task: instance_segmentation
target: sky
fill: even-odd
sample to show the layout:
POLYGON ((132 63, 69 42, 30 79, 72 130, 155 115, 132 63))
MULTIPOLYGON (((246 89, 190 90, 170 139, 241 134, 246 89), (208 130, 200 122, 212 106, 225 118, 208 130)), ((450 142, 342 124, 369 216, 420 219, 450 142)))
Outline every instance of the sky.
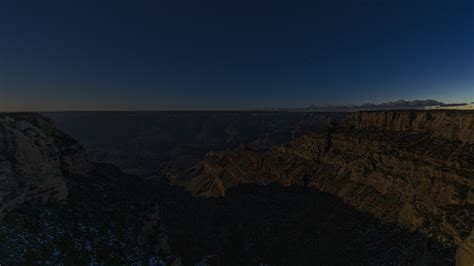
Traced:
POLYGON ((468 0, 425 1, 417 0, 357 0, 269 1, 263 0, 217 1, 197 0, 147 1, 40 1, 4 0, 0 8, 0 111, 127 110, 228 110, 239 109, 302 107, 315 104, 377 103, 401 99, 434 99, 446 102, 474 102, 474 1, 468 0))

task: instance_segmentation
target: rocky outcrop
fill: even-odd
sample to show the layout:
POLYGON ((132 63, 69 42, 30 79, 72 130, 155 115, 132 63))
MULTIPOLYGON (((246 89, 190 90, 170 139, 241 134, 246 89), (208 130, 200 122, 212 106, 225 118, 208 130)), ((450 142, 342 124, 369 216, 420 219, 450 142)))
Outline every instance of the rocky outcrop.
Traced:
POLYGON ((91 171, 91 167, 85 156, 83 148, 73 139, 56 129, 51 121, 43 116, 36 114, 0 114, 0 215, 8 209, 29 199, 42 200, 54 199, 59 200, 66 200, 68 192, 65 180, 67 176, 81 176, 86 175, 91 171))
POLYGON ((354 113, 345 123, 346 126, 353 128, 370 128, 379 129, 387 131, 404 132, 412 132, 427 133, 433 136, 440 137, 452 140, 459 140, 463 142, 473 144, 474 142, 474 111, 436 110, 430 111, 386 111, 364 112, 354 113))
POLYGON ((0 114, 0 264, 13 265, 48 264, 100 264, 121 265, 125 264, 144 265, 180 265, 180 258, 172 255, 169 247, 167 235, 160 217, 159 205, 153 198, 146 184, 138 177, 124 174, 117 167, 89 162, 81 145, 76 141, 56 128, 50 120, 39 114, 21 113, 15 114, 0 114))
POLYGON ((416 230, 448 246, 466 246, 458 255, 465 259, 471 250, 469 238, 474 222, 474 156, 473 129, 474 113, 459 111, 391 111, 389 112, 362 112, 353 114, 346 122, 335 128, 329 128, 324 132, 308 134, 285 145, 274 146, 270 151, 256 151, 243 147, 230 151, 209 153, 202 162, 190 168, 183 168, 178 165, 168 168, 168 175, 172 183, 183 186, 197 196, 224 196, 227 189, 245 183, 267 184, 275 182, 285 186, 300 184, 305 185, 336 195, 352 206, 359 210, 370 213, 385 222, 397 222, 412 230, 416 230))

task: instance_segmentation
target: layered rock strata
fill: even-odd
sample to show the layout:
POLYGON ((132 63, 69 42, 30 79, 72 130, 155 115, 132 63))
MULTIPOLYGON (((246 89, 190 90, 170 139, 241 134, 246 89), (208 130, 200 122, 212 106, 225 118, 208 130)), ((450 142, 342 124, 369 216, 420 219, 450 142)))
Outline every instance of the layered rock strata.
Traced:
POLYGON ((355 208, 370 213, 385 222, 397 222, 412 230, 416 230, 448 246, 463 246, 458 255, 464 258, 472 253, 472 240, 470 236, 474 220, 474 112, 468 111, 389 111, 385 112, 356 112, 338 127, 328 127, 325 131, 308 134, 285 145, 278 145, 267 151, 255 151, 245 147, 229 151, 209 153, 203 161, 191 167, 172 166, 168 168, 168 176, 173 184, 181 185, 196 196, 219 197, 225 196, 226 189, 245 183, 254 183, 264 185, 275 182, 284 186, 305 185, 336 195, 355 208))

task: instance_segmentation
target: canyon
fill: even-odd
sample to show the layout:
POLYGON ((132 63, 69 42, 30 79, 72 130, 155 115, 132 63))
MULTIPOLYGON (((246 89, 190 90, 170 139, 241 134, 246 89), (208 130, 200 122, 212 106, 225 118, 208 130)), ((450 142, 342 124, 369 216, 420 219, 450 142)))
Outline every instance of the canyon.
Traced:
POLYGON ((369 213, 383 221, 399 223, 410 230, 420 232, 448 246, 458 247, 458 261, 464 261, 464 266, 474 262, 472 245, 474 214, 474 111, 448 111, 393 111, 359 112, 353 114, 339 126, 329 120, 322 132, 311 133, 283 145, 277 145, 266 151, 256 151, 244 145, 236 149, 219 152, 209 152, 204 160, 190 167, 181 166, 177 161, 166 170, 171 184, 182 186, 196 196, 209 197, 224 197, 228 189, 244 184, 267 185, 271 183, 277 183, 285 187, 296 185, 308 186, 336 196, 357 210, 369 213))
POLYGON ((342 113, 233 112, 57 113, 43 115, 34 113, 6 113, 0 115, 0 179, 1 185, 0 264, 81 262, 85 263, 165 265, 319 264, 406 265, 471 265, 473 260, 474 184, 474 112, 446 110, 404 110, 342 113))
POLYGON ((90 159, 96 162, 112 164, 121 168, 125 173, 137 175, 144 178, 156 177, 162 174, 162 167, 169 162, 178 160, 187 161, 191 164, 199 161, 208 152, 212 150, 220 150, 237 147, 244 143, 256 149, 263 150, 277 144, 282 144, 305 134, 319 129, 323 122, 329 117, 336 121, 341 121, 347 117, 348 113, 276 112, 261 111, 249 112, 226 111, 221 112, 203 111, 172 111, 167 112, 68 112, 44 113, 53 120, 60 129, 78 139, 85 148, 90 159))

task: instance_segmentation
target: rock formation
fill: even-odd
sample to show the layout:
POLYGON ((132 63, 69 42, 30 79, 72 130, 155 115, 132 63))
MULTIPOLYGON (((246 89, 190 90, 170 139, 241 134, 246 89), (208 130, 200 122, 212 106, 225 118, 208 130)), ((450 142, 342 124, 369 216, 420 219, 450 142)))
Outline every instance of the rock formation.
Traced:
POLYGON ((66 200, 68 193, 66 182, 66 177, 75 175, 84 176, 90 173, 91 167, 85 156, 85 151, 76 141, 56 129, 50 120, 38 114, 0 114, 0 215, 9 208, 26 200, 33 199, 48 200, 46 199, 66 200))
POLYGON ((348 113, 279 112, 259 111, 241 112, 95 112, 47 113, 46 115, 54 120, 58 127, 75 137, 84 145, 91 160, 95 162, 112 164, 118 166, 126 173, 136 175, 144 178, 155 177, 160 173, 160 165, 170 161, 183 160, 193 163, 199 162, 208 151, 235 148, 244 143, 253 148, 263 150, 277 144, 283 144, 306 133, 317 130, 325 119, 329 117, 339 121, 347 117, 348 113))
POLYGON ((41 115, 25 113, 17 114, 9 113, 0 115, 0 264, 12 265, 37 264, 143 264, 180 265, 180 258, 171 255, 166 233, 163 226, 159 212, 159 205, 151 198, 146 186, 138 177, 125 175, 117 167, 89 162, 81 145, 76 141, 56 128, 50 120, 41 115))
POLYGON ((471 111, 438 110, 440 111, 431 110, 433 111, 420 111, 416 112, 410 111, 391 111, 361 112, 355 113, 346 120, 345 125, 352 128, 373 128, 386 131, 403 132, 412 132, 425 133, 435 137, 439 137, 451 140, 458 140, 465 143, 474 144, 474 113, 471 111))
POLYGON ((458 253, 458 263, 465 261, 472 263, 472 240, 470 236, 474 220, 474 111, 386 111, 382 112, 356 112, 342 124, 334 128, 328 127, 326 131, 308 134, 285 145, 278 145, 267 151, 255 151, 244 146, 234 150, 219 152, 210 152, 202 162, 192 167, 183 167, 174 164, 166 169, 171 183, 183 186, 196 196, 215 197, 223 197, 227 189, 241 184, 252 183, 264 185, 275 182, 284 186, 297 185, 306 185, 337 196, 358 210, 370 213, 384 222, 397 222, 410 229, 418 231, 448 246, 462 246, 458 253))

